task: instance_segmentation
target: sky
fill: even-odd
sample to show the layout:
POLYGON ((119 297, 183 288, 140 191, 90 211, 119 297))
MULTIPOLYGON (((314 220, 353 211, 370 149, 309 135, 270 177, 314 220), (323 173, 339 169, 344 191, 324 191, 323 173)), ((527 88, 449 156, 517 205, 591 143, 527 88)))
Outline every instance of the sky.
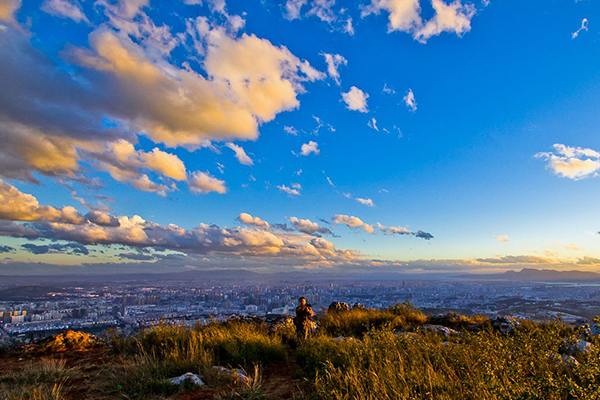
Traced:
POLYGON ((340 273, 484 273, 531 268, 600 271, 600 4, 594 0, 467 1, 459 0, 245 0, 0 0, 0 275, 82 273, 171 272, 208 269, 247 269, 264 273, 301 270, 340 273))

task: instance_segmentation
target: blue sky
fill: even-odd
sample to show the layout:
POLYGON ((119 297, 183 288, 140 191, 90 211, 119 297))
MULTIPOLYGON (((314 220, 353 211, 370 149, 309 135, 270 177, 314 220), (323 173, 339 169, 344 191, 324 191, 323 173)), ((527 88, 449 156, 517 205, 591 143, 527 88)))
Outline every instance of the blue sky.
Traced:
POLYGON ((593 1, 517 1, 368 0, 352 2, 329 0, 248 1, 58 0, 0 0, 0 85, 8 89, 0 92, 0 200, 0 274, 88 271, 155 271, 230 267, 272 271, 296 269, 332 270, 343 273, 373 271, 422 272, 486 272, 525 267, 600 270, 600 134, 600 99, 599 6, 593 1))

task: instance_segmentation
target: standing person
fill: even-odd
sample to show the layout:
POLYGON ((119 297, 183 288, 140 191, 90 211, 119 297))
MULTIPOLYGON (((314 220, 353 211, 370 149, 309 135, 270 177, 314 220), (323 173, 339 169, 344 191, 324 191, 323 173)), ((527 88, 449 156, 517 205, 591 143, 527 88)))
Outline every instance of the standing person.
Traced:
POLYGON ((299 297, 299 304, 296 308, 296 316, 294 319, 294 323, 296 327, 296 332, 299 343, 305 340, 309 337, 308 336, 309 325, 310 319, 314 314, 310 304, 306 304, 306 299, 303 297, 299 297))

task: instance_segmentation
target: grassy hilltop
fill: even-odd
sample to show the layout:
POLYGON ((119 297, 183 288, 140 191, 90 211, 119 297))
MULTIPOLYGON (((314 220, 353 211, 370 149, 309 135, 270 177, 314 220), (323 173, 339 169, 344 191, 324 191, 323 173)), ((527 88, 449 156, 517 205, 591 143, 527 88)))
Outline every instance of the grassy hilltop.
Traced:
POLYGON ((270 326, 263 321, 235 321, 191 328, 164 324, 127 337, 114 334, 100 343, 91 342, 84 352, 76 349, 54 349, 46 343, 40 347, 8 352, 0 364, 0 399, 208 399, 497 399, 600 399, 600 339, 591 336, 582 342, 582 332, 559 321, 540 323, 524 321, 510 334, 499 333, 487 318, 452 315, 442 318, 428 317, 408 304, 399 304, 386 310, 355 309, 341 312, 331 312, 319 318, 319 328, 309 341, 297 346, 293 326, 289 321, 270 326), (188 382, 174 386, 168 379, 190 372, 200 376, 206 386, 198 387, 188 382), (242 368, 246 373, 236 373, 233 368, 242 368), (213 366, 223 366, 232 370, 220 370, 213 366), (439 324, 452 329, 444 331, 439 324))

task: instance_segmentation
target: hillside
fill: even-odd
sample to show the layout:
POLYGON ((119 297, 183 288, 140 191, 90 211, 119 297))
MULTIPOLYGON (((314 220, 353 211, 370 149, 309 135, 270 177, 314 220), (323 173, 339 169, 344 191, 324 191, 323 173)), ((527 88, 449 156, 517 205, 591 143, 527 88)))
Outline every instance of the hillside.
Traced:
POLYGON ((56 400, 97 399, 317 399, 331 400, 352 399, 493 399, 500 398, 587 399, 598 398, 597 388, 600 383, 600 340, 585 327, 568 326, 559 321, 540 323, 529 321, 490 320, 480 316, 468 317, 460 315, 428 316, 404 302, 386 310, 367 310, 359 307, 349 310, 332 311, 318 318, 318 328, 308 341, 298 345, 290 319, 268 320, 256 318, 199 326, 159 325, 130 336, 115 333, 99 341, 80 333, 67 333, 24 348, 7 350, 0 367, 0 399, 52 399, 56 400))

